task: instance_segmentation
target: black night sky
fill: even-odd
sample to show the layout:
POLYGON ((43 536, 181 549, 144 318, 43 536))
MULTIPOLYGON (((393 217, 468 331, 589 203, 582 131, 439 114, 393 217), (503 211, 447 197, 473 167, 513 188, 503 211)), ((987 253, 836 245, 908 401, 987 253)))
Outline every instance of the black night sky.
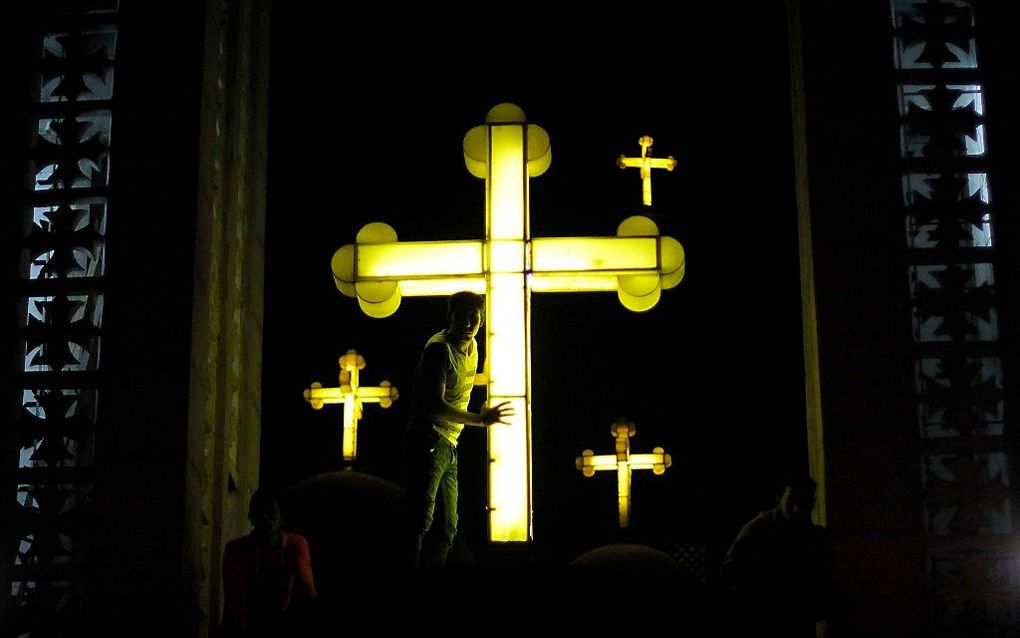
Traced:
MULTIPOLYGON (((276 2, 274 22, 263 403, 263 482, 281 486, 337 467, 340 407, 315 412, 302 400, 301 391, 315 380, 335 386, 338 356, 354 347, 368 359, 361 383, 394 382, 404 397, 388 410, 369 405, 359 431, 359 470, 400 482, 399 452, 409 412, 412 374, 422 344, 443 323, 445 299, 405 298, 395 316, 373 320, 334 288, 329 269, 330 255, 371 221, 387 221, 403 240, 474 239, 484 234, 483 182, 469 175, 462 160, 461 139, 497 102, 515 102, 552 137, 553 165, 531 184, 531 228, 534 236, 614 236, 618 222, 641 210, 638 171, 617 169, 615 157, 639 153, 638 136, 653 135, 655 155, 677 157, 677 171, 654 176, 654 217, 662 234, 676 237, 687 250, 687 278, 646 314, 626 311, 613 294, 533 295, 534 528, 536 557, 558 565, 595 546, 623 539, 655 545, 670 542, 701 542, 714 560, 746 519, 768 505, 779 475, 805 468, 803 370, 796 221, 793 186, 785 13, 781 3, 747 3, 737 16, 728 4, 684 10, 675 18, 642 14, 643 23, 564 29, 499 32, 481 20, 471 29, 380 34, 373 44, 347 35, 365 28, 367 19, 328 14, 313 38, 297 10, 276 2), (606 472, 585 480, 573 465, 583 448, 606 454, 613 449, 608 427, 621 414, 636 422, 635 453, 664 445, 674 463, 664 476, 634 472, 631 536, 616 534, 616 476, 606 472)), ((461 531, 471 550, 484 553, 485 440, 483 430, 469 429, 461 438, 461 531)))

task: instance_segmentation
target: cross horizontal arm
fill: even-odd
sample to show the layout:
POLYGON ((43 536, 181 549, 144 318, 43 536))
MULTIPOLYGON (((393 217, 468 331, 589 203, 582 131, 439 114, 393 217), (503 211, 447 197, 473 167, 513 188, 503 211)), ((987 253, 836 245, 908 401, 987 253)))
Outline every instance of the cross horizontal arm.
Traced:
POLYGON ((342 246, 332 257, 332 271, 337 288, 345 295, 356 298, 364 313, 377 318, 389 316, 396 311, 403 296, 449 295, 459 290, 467 290, 488 296, 494 294, 494 281, 517 281, 510 287, 531 292, 584 292, 615 291, 624 307, 636 312, 646 311, 657 304, 662 291, 676 286, 686 274, 683 247, 673 238, 659 235, 657 225, 647 217, 637 215, 626 218, 618 227, 616 237, 493 238, 477 241, 400 242, 394 229, 381 222, 368 223, 358 234, 358 243, 342 246))
POLYGON ((534 275, 571 273, 576 274, 612 275, 625 274, 646 274, 657 273, 659 265, 659 237, 580 237, 576 238, 536 238, 531 241, 532 271, 534 275))
POLYGON ((357 245, 355 252, 355 281, 387 280, 416 278, 431 279, 479 276, 483 273, 483 261, 484 243, 480 241, 442 241, 438 242, 393 242, 357 245))
POLYGON ((354 286, 359 283, 397 281, 402 296, 428 296, 447 295, 466 289, 483 295, 486 289, 485 276, 491 272, 528 272, 531 291, 537 292, 579 292, 616 291, 619 286, 618 276, 669 275, 677 269, 673 256, 679 246, 673 238, 657 236, 623 236, 619 237, 586 237, 536 238, 529 241, 493 242, 492 263, 488 263, 484 241, 415 242, 390 242, 344 246, 338 254, 344 253, 353 263, 353 268, 342 277, 333 269, 345 293, 355 297, 354 286), (531 269, 525 271, 525 256, 530 252, 531 269))
POLYGON ((664 465, 668 468, 671 464, 671 458, 669 454, 659 453, 647 453, 643 454, 631 454, 629 463, 632 469, 652 469, 657 465, 664 465))
MULTIPOLYGON (((641 280, 643 286, 650 282, 654 286, 661 278, 662 288, 672 288, 682 279, 684 267, 683 249, 675 239, 657 235, 636 234, 613 237, 543 238, 531 240, 531 260, 532 268, 531 289, 535 292, 561 292, 634 291, 627 283, 641 280)), ((626 307, 636 309, 625 302, 626 307)))
MULTIPOLYGON (((337 404, 344 403, 350 392, 344 392, 342 388, 332 387, 334 388, 317 388, 306 390, 305 398, 309 401, 315 400, 327 404, 337 404)), ((355 393, 355 400, 370 403, 377 403, 384 399, 392 398, 394 390, 392 387, 359 387, 357 393, 355 393)))
POLYGON ((377 304, 388 301, 386 310, 363 310, 376 317, 386 316, 396 310, 400 296, 425 296, 448 295, 461 290, 469 290, 480 294, 485 292, 484 266, 483 257, 485 244, 479 241, 398 242, 394 232, 389 232, 386 240, 344 245, 332 257, 332 271, 337 288, 344 294, 377 304), (401 288, 395 289, 398 281, 401 288))
MULTIPOLYGON (((634 470, 641 470, 654 469, 658 466, 671 467, 671 455, 661 452, 656 453, 632 454, 624 463, 634 470)), ((615 470, 622 464, 617 461, 616 455, 586 455, 578 458, 578 465, 591 468, 596 471, 615 470)))
POLYGON ((671 157, 663 158, 630 158, 622 157, 618 159, 617 164, 622 168, 627 168, 631 167, 642 168, 647 164, 650 168, 656 168, 665 169, 670 172, 675 168, 677 163, 675 159, 671 157))
MULTIPOLYGON (((436 282, 450 278, 469 279, 483 276, 488 269, 484 257, 484 241, 457 241, 453 242, 394 242, 360 245, 354 250, 355 266, 352 283, 367 281, 420 280, 424 282, 436 282)), ((575 273, 610 274, 641 274, 640 271, 655 271, 659 264, 659 237, 570 237, 566 238, 536 238, 522 244, 530 245, 532 270, 535 275, 575 273)))
MULTIPOLYGON (((585 455, 578 458, 578 465, 591 468, 597 471, 608 470, 616 470, 619 465, 615 455, 585 455)), ((581 466, 579 469, 583 469, 581 466)))
POLYGON ((612 292, 618 290, 619 282, 617 275, 584 274, 580 273, 541 273, 536 276, 532 276, 529 280, 532 292, 541 293, 572 292, 612 292))
POLYGON ((477 277, 453 277, 445 279, 433 279, 429 278, 417 279, 400 279, 400 286, 401 294, 408 297, 421 296, 442 296, 451 295, 460 291, 469 291, 478 294, 484 294, 486 290, 486 284, 483 276, 477 277))
POLYGON ((640 157, 626 157, 620 156, 617 161, 617 163, 620 168, 633 167, 641 167, 645 160, 640 157))

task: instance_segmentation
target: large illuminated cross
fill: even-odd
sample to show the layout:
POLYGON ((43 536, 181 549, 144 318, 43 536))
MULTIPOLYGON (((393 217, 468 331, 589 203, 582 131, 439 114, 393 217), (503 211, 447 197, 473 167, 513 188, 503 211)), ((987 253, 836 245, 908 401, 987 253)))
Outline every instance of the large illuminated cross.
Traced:
POLYGON ((618 492, 619 527, 624 528, 629 527, 629 517, 631 494, 631 474, 633 470, 652 470, 655 475, 662 475, 671 464, 671 456, 661 447, 655 447, 651 454, 630 454, 630 439, 636 432, 636 428, 632 422, 621 419, 611 425, 611 432, 616 440, 614 455, 595 455, 591 449, 584 450, 581 457, 577 457, 575 461, 577 469, 581 470, 585 477, 593 477, 596 471, 613 470, 617 472, 618 492))
POLYGON ((364 387, 360 385, 360 371, 366 367, 365 359, 352 349, 339 358, 340 373, 338 387, 324 388, 320 382, 313 382, 310 387, 303 392, 304 398, 314 410, 320 410, 326 404, 343 404, 342 453, 343 461, 352 463, 356 460, 357 448, 357 431, 358 423, 363 416, 363 403, 379 403, 382 408, 389 408, 399 395, 398 390, 387 381, 382 381, 378 387, 364 387))
POLYGON ((629 217, 619 225, 616 237, 532 238, 529 230, 529 179, 541 175, 551 164, 549 136, 540 126, 527 123, 524 112, 514 104, 499 104, 489 111, 485 124, 471 129, 463 140, 464 158, 470 174, 485 180, 486 235, 483 240, 399 242, 394 228, 377 221, 360 229, 355 244, 345 245, 334 254, 331 265, 336 285, 344 295, 356 297, 363 312, 374 317, 386 317, 396 311, 403 296, 443 295, 466 289, 486 295, 485 335, 488 375, 486 379, 489 403, 509 402, 516 412, 509 425, 488 428, 489 470, 489 538, 493 541, 528 541, 531 537, 531 344, 530 297, 532 292, 570 292, 615 291, 623 305, 634 312, 648 310, 659 301, 661 290, 675 287, 685 275, 684 248, 673 238, 660 236, 654 221, 642 216, 629 217))

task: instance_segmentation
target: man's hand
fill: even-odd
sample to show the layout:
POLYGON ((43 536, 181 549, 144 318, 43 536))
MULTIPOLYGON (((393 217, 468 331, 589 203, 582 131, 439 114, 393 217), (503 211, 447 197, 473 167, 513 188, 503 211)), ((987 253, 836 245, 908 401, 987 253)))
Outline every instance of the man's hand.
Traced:
POLYGON ((512 403, 508 400, 500 403, 494 406, 483 406, 479 414, 482 424, 487 427, 498 423, 507 425, 511 424, 506 420, 515 414, 513 407, 508 404, 512 403))

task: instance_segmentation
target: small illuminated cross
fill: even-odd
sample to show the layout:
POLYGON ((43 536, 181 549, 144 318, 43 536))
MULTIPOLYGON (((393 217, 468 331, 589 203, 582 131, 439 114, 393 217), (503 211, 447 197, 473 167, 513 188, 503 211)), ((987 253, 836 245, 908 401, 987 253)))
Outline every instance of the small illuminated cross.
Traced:
POLYGON ((547 131, 527 121, 524 111, 506 102, 490 109, 484 124, 471 128, 463 140, 464 160, 469 173, 485 181, 485 236, 479 240, 401 242, 394 228, 383 222, 371 222, 360 229, 353 244, 344 245, 334 253, 331 263, 334 281, 340 293, 355 298, 364 313, 381 319, 395 313, 404 296, 446 295, 466 289, 486 296, 485 338, 488 376, 484 379, 490 403, 509 402, 515 412, 508 425, 487 428, 489 460, 488 521, 490 541, 525 542, 532 538, 531 412, 531 293, 615 292, 625 308, 640 313, 657 305, 663 291, 677 286, 685 275, 685 253, 678 240, 662 235, 652 219, 637 215, 623 219, 613 237, 532 237, 530 227, 530 180, 543 174, 551 164, 551 148, 547 131))
POLYGON ((365 359, 352 349, 339 358, 340 373, 338 387, 324 388, 320 382, 313 382, 310 388, 304 390, 304 399, 316 410, 321 410, 324 404, 343 404, 342 456, 343 461, 352 463, 356 460, 357 448, 357 426, 363 415, 363 403, 379 403, 382 408, 390 407, 393 401, 398 399, 399 393, 388 381, 381 381, 379 387, 361 387, 359 374, 366 364, 365 359))
POLYGON ((642 180, 643 192, 643 206, 651 206, 652 202, 651 181, 652 169, 665 169, 671 173, 676 165, 676 161, 671 155, 666 158, 653 158, 649 156, 653 142, 653 138, 646 135, 639 138, 638 142, 641 147, 641 157, 628 158, 621 154, 617 160, 617 165, 622 169, 636 167, 640 168, 640 176, 642 180))
POLYGON ((595 455, 591 449, 584 450, 581 456, 576 458, 576 467, 587 477, 594 476, 596 471, 607 470, 616 470, 618 479, 619 527, 624 528, 629 527, 629 520, 631 485, 631 471, 636 470, 644 470, 651 469, 655 475, 662 475, 671 464, 671 458, 662 447, 655 447, 651 454, 630 454, 630 438, 636 434, 636 425, 625 419, 620 419, 611 425, 611 431, 616 440, 616 452, 611 455, 595 455))

